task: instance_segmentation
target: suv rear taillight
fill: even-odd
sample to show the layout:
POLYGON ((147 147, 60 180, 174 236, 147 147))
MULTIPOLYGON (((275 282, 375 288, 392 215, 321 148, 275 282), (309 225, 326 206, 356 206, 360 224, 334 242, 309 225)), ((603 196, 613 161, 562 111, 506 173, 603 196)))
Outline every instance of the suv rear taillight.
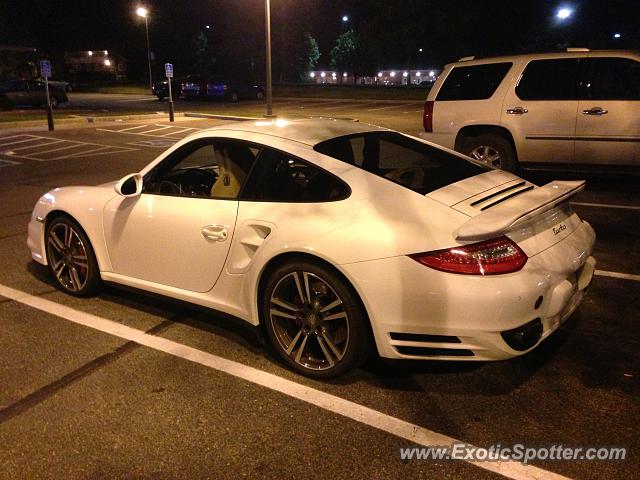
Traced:
POLYGON ((518 271, 524 266, 528 258, 524 252, 511 240, 504 235, 494 239, 478 243, 446 249, 409 255, 414 260, 422 264, 440 271, 463 274, 489 275, 509 273, 518 271))
POLYGON ((433 117, 434 101, 425 101, 424 107, 423 118, 423 125, 425 132, 433 132, 433 117))

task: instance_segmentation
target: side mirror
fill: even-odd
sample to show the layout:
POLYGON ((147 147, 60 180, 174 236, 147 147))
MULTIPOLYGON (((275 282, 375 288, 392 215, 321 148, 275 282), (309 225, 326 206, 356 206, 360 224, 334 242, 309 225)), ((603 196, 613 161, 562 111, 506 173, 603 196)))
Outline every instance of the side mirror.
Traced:
POLYGON ((139 173, 135 173, 126 176, 119 181, 117 183, 114 188, 115 192, 124 197, 132 197, 139 196, 142 192, 143 182, 142 177, 139 173))

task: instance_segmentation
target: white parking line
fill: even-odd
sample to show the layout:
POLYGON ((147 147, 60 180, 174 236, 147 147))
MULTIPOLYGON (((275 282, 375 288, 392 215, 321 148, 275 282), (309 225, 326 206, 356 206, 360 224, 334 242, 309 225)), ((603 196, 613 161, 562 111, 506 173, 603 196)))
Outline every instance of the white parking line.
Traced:
POLYGON ((147 127, 149 125, 138 125, 140 126, 136 126, 127 128, 120 130, 108 130, 111 131, 116 131, 121 133, 123 132, 147 127))
POLYGON ((576 202, 571 202, 572 205, 603 208, 623 209, 634 210, 640 210, 640 206, 625 205, 607 204, 594 203, 576 202))
POLYGON ((161 131, 173 128, 172 126, 162 126, 162 127, 150 130, 147 130, 143 132, 146 133, 146 134, 154 132, 161 131))
POLYGON ((636 281, 640 281, 640 275, 631 274, 616 272, 607 271, 599 270, 595 270, 595 275, 614 278, 629 280, 636 281))
POLYGON ((90 142, 84 142, 53 138, 34 135, 21 135, 16 137, 25 139, 6 143, 0 144, 0 148, 10 145, 21 144, 25 144, 17 148, 13 148, 3 151, 4 155, 9 155, 13 158, 18 158, 31 160, 41 162, 71 158, 77 158, 83 156, 93 156, 109 154, 115 154, 129 151, 138 150, 136 148, 107 145, 90 142), (51 153, 71 149, 84 149, 66 155, 54 157, 50 156, 51 153), (54 146, 52 145, 63 145, 52 148, 40 149, 40 147, 54 146), (37 149, 37 151, 26 151, 37 149))
POLYGON ((370 112, 373 111, 377 111, 389 109, 398 108, 403 108, 409 106, 415 105, 415 103, 405 103, 401 104, 389 105, 387 106, 368 109, 366 110, 370 112))
MULTIPOLYGON (((75 323, 193 362, 283 394, 393 435, 410 442, 427 447, 438 445, 452 445, 460 442, 454 438, 447 436, 342 398, 283 378, 276 375, 151 334, 116 322, 71 308, 58 303, 5 286, 0 284, 0 295, 4 297, 75 323)), ((483 469, 494 472, 512 479, 566 480, 567 477, 530 465, 525 465, 516 461, 503 461, 502 462, 461 460, 483 469)))

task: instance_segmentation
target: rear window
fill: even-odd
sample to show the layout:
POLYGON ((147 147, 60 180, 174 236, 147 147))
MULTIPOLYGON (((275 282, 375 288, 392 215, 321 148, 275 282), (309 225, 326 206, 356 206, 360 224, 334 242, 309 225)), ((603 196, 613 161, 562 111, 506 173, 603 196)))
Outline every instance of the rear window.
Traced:
POLYGON ((575 58, 571 59, 532 60, 525 69, 515 91, 518 97, 523 100, 577 100, 579 92, 580 59, 575 58))
POLYGON ((454 67, 446 78, 436 98, 437 101, 465 100, 477 100, 490 98, 494 93, 513 64, 507 61, 506 63, 498 63, 468 66, 454 67))
POLYGON ((620 58, 605 57, 601 58, 592 58, 588 60, 589 66, 587 79, 583 83, 584 98, 595 100, 640 100, 640 62, 626 58, 620 58))
POLYGON ((465 159, 395 132, 371 132, 355 135, 339 137, 319 143, 314 147, 316 151, 358 167, 424 195, 450 184, 484 172, 491 168, 465 159))

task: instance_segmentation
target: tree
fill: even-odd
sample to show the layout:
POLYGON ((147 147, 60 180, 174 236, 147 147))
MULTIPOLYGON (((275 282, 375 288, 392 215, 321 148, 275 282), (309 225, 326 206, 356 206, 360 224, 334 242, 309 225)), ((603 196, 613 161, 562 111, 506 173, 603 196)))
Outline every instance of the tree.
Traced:
POLYGON ((308 79, 308 73, 316 66, 321 55, 317 40, 308 32, 303 35, 303 41, 298 50, 295 60, 296 60, 295 71, 298 78, 303 81, 308 79))
POLYGON ((358 40, 354 31, 350 29, 339 36, 336 40, 336 42, 330 53, 332 67, 342 70, 346 70, 354 73, 354 67, 356 63, 358 50, 358 40))
POLYGON ((194 39, 194 60, 193 65, 196 71, 203 72, 207 72, 213 67, 216 62, 216 58, 212 53, 208 37, 204 30, 200 30, 196 35, 194 39))

